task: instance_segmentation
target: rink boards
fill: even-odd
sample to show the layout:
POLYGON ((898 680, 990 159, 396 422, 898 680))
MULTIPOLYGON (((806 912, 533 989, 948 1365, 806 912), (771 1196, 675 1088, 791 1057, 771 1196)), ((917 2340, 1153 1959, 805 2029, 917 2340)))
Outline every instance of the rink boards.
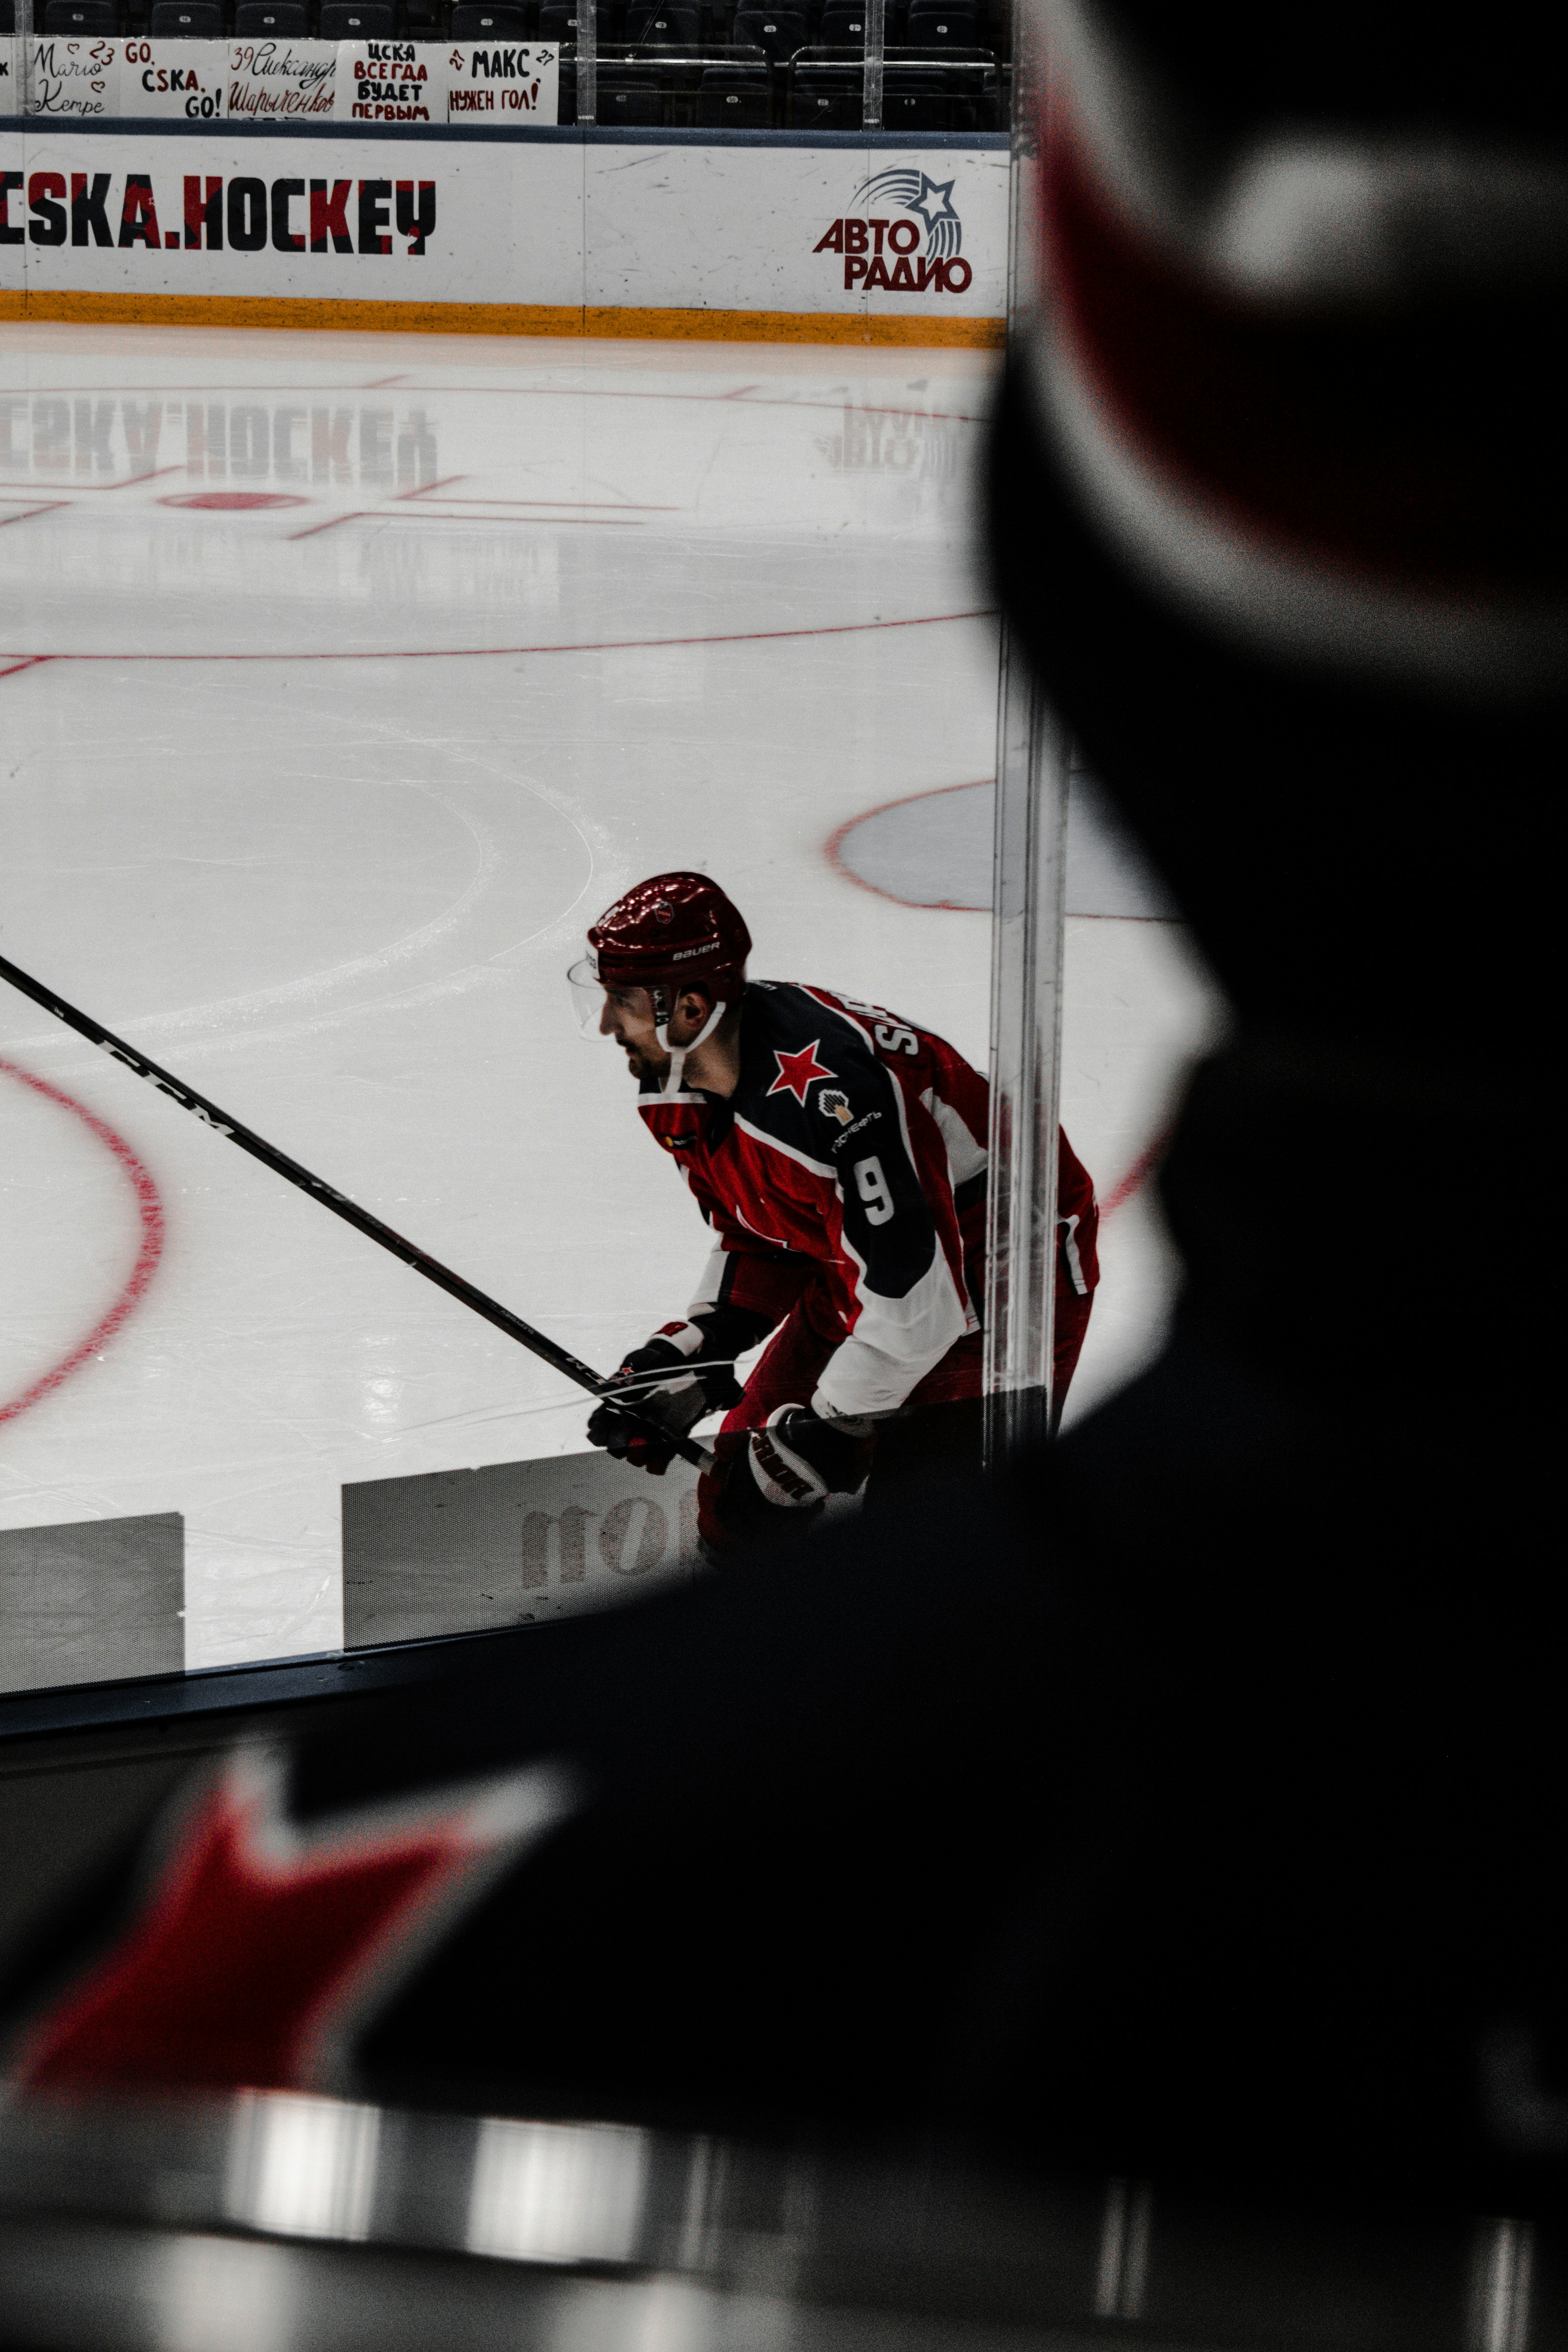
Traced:
POLYGON ((700 134, 457 124, 224 123, 210 128, 153 118, 92 121, 18 120, 0 134, 0 316, 65 321, 418 329, 465 332, 977 345, 1001 342, 1005 305, 1009 157, 1004 139, 873 140, 860 134, 700 134))

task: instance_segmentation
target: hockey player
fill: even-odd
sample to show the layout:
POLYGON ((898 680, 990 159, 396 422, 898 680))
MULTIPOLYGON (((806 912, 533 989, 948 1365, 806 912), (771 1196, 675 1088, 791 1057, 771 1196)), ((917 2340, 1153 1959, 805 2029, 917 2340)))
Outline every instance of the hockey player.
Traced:
MULTIPOLYGON (((724 890, 700 874, 673 871, 635 885, 588 932, 591 955, 571 970, 581 1024, 614 1039, 627 1055, 644 1122, 678 1165, 716 1240, 688 1311, 626 1357, 615 1378, 643 1412, 683 1436, 707 1413, 727 1408, 711 1471, 699 1486, 699 1529, 711 1549, 800 1523, 797 1515, 872 1479, 872 1493, 936 1464, 979 1467, 988 1085, 946 1041, 882 1009, 814 986, 746 978, 750 934, 724 890), (771 1333, 742 1391, 733 1364, 771 1333)), ((1096 1211, 1090 1177, 1061 1138, 1054 1387, 1058 1408, 1077 1360, 1097 1279, 1096 1211)), ((674 1454, 606 1404, 589 1422, 590 1441, 661 1475, 674 1454)))

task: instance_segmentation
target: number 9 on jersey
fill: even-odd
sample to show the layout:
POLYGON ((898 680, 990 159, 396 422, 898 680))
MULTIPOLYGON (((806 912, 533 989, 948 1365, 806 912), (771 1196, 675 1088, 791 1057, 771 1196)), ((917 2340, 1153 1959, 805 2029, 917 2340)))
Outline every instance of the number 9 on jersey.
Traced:
POLYGON ((868 1223, 875 1227, 891 1220, 894 1213, 894 1206, 879 1157, 872 1156, 854 1163, 853 1174, 858 1192, 865 1205, 868 1223))

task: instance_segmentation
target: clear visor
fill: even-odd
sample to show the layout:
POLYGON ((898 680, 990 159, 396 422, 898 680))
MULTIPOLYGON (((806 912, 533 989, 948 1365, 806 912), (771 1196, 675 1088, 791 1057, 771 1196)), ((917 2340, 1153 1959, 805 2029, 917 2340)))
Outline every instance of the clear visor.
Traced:
POLYGON ((575 1021, 580 1035, 597 1036, 604 1001, 604 989, 599 979, 595 956, 590 953, 569 967, 567 978, 575 1021))

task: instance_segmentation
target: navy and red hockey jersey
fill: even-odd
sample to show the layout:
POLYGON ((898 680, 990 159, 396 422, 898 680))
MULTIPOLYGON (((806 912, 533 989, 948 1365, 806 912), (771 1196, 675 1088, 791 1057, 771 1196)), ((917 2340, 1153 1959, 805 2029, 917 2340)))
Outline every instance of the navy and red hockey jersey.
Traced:
MULTIPOLYGON (((728 1099, 695 1091, 668 1096, 645 1076, 638 1106, 649 1128, 674 1158, 718 1241, 690 1316, 721 1306, 753 1312, 766 1328, 781 1318, 799 1295, 800 1259, 812 1260, 841 1336, 811 1402, 823 1414, 855 1415, 894 1411, 956 1343, 978 1330, 984 1274, 988 1084, 948 1043, 883 1009, 799 983, 751 981, 743 1000, 737 1088, 728 1099)), ((1097 1281, 1092 1185, 1062 1137, 1059 1206, 1062 1278, 1082 1299, 1097 1281)))

